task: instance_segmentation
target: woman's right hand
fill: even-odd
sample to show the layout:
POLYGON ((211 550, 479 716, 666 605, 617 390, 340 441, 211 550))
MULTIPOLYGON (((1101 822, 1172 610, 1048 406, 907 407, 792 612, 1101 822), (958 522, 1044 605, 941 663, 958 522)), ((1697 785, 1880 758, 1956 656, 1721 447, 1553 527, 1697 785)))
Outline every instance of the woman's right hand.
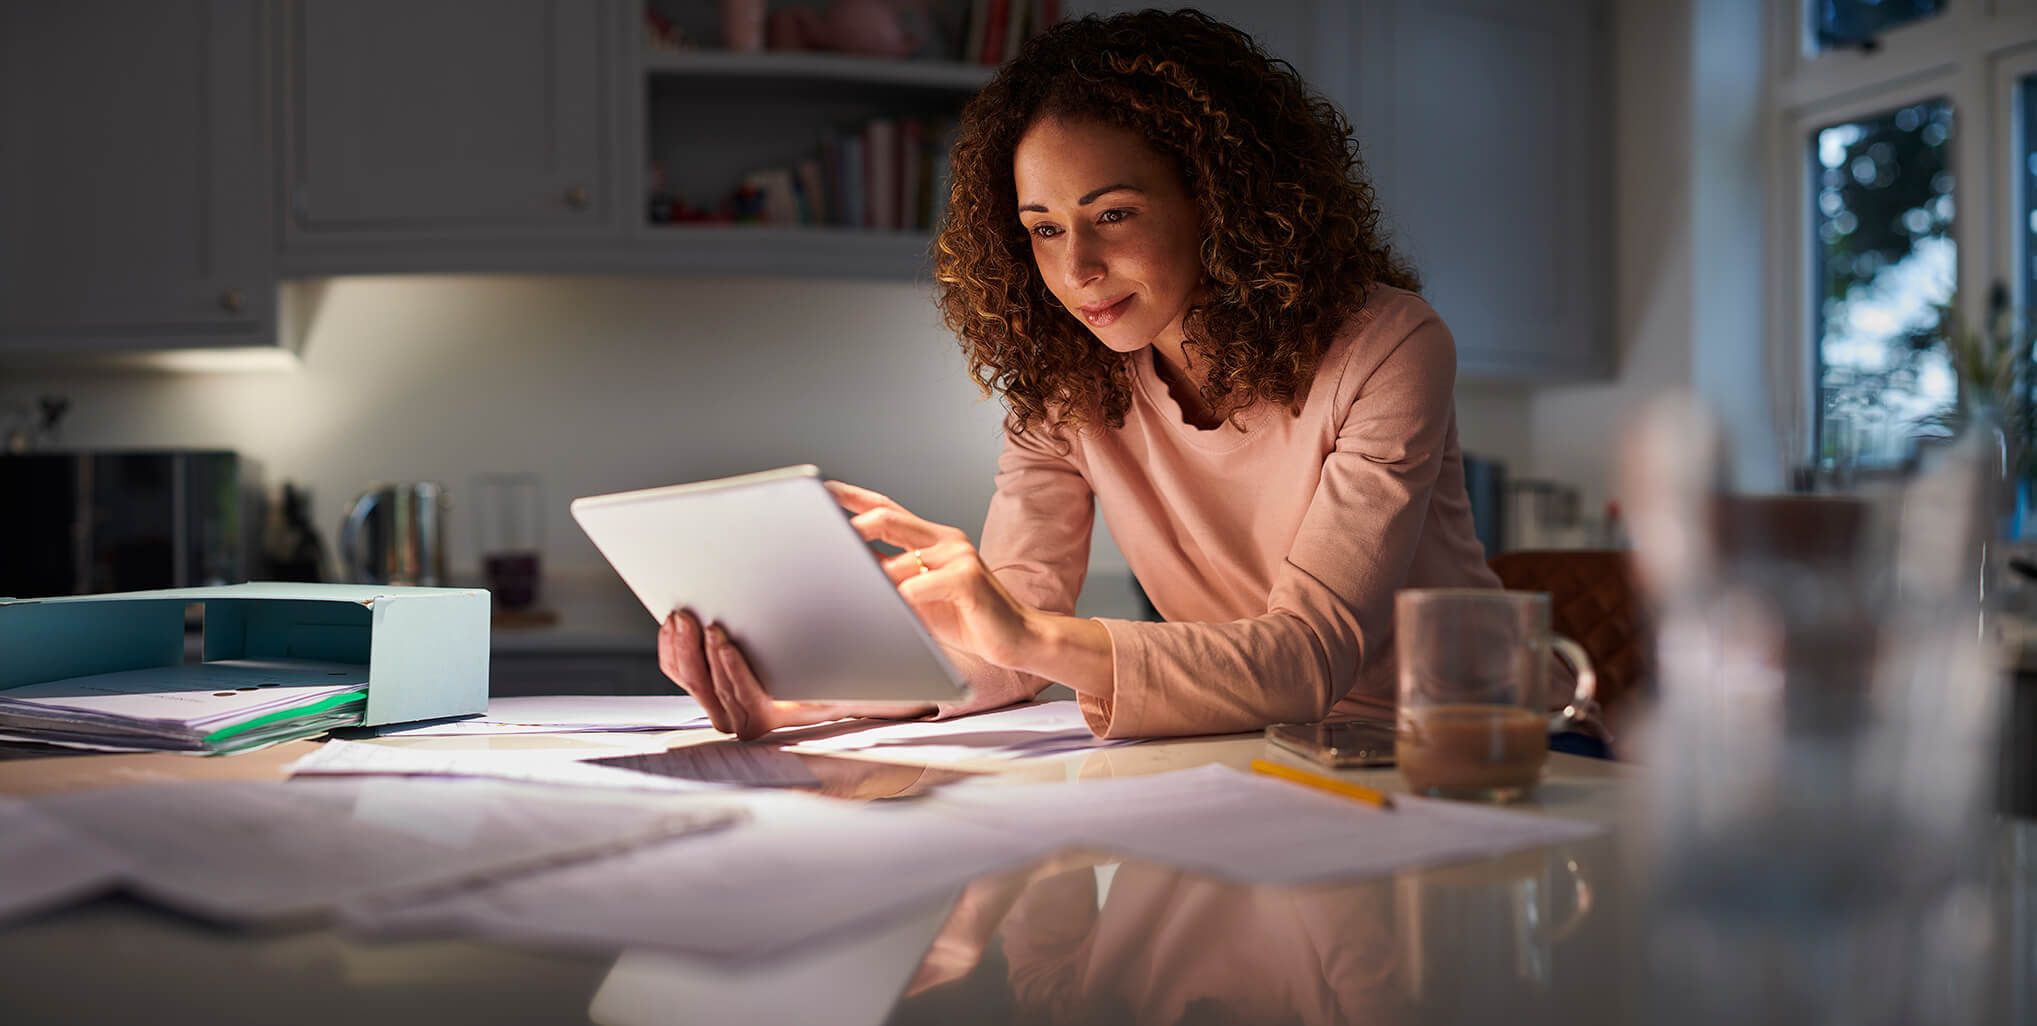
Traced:
POLYGON ((851 717, 908 718, 933 712, 932 703, 885 704, 779 701, 770 698, 739 648, 718 623, 704 628, 689 611, 676 611, 668 615, 659 632, 659 658, 661 670, 697 700, 715 728, 749 741, 781 727, 803 726, 851 717))

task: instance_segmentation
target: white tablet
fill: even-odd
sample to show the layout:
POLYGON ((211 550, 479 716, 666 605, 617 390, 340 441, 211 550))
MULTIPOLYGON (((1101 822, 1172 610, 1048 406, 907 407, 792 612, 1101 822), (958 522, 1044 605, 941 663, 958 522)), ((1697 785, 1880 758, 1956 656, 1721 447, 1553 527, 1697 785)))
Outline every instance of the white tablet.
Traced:
POLYGON ((688 609, 705 625, 720 622, 738 644, 767 690, 778 699, 853 701, 953 701, 968 693, 959 678, 811 464, 717 480, 575 499, 570 505, 574 518, 650 613, 660 624, 672 610, 688 609))

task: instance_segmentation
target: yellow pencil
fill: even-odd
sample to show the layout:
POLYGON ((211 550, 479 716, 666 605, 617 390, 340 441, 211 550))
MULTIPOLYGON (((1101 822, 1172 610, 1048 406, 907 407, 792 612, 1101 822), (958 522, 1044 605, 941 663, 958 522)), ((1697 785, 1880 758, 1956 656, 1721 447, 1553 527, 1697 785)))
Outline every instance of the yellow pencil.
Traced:
POLYGON ((1251 769, 1258 773, 1275 777, 1361 801, 1388 810, 1395 808, 1391 796, 1381 791, 1262 759, 1255 759, 1251 763, 1251 769))

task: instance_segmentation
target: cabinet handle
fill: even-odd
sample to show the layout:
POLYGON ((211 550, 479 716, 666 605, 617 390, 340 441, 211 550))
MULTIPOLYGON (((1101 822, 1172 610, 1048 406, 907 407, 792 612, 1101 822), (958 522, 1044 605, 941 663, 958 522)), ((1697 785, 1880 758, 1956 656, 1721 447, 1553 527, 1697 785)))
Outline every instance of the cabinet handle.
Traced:
POLYGON ((223 291, 218 298, 219 306, 226 312, 236 314, 241 313, 245 306, 244 293, 238 289, 230 288, 223 291))
POLYGON ((564 194, 564 199, 568 207, 574 210, 587 210, 591 204, 591 192, 584 186, 576 185, 568 188, 564 194))

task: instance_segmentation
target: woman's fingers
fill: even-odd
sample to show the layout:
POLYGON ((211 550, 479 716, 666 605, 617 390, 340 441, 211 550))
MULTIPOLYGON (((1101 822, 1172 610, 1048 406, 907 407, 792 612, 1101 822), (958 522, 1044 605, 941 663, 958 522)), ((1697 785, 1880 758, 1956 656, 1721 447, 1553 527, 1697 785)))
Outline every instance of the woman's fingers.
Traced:
POLYGON ((881 542, 903 549, 928 548, 952 542, 968 543, 968 535, 960 529, 926 520, 900 508, 892 506, 875 508, 853 516, 850 521, 864 541, 881 542))
POLYGON ((660 667, 667 676, 682 687, 698 701, 716 729, 730 731, 733 724, 716 692, 704 645, 704 640, 697 619, 687 612, 674 610, 661 627, 659 635, 660 667))
POLYGON ((823 483, 841 505, 853 514, 860 513, 873 508, 888 506, 897 508, 898 504, 887 496, 869 489, 839 481, 830 480, 823 483))
POLYGON ((907 579, 950 566, 971 561, 975 554, 974 547, 965 540, 948 540, 921 547, 912 548, 896 555, 882 558, 880 564, 894 584, 903 584, 907 579))
POLYGON ((720 696, 735 722, 733 732, 742 740, 750 740, 769 732, 776 725, 771 702, 744 656, 719 625, 709 629, 709 657, 713 664, 720 696))

